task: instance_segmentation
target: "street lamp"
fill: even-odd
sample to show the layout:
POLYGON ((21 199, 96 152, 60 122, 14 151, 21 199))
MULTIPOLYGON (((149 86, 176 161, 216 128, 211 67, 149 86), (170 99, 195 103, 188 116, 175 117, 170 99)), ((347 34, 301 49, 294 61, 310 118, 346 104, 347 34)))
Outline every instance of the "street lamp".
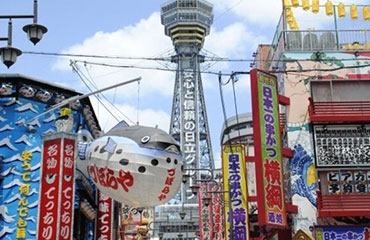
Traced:
POLYGON ((7 41, 7 46, 0 48, 0 53, 2 62, 9 68, 11 66, 16 62, 18 56, 22 55, 22 51, 16 48, 12 47, 12 19, 18 19, 33 18, 33 24, 29 24, 23 27, 23 29, 27 34, 30 41, 35 45, 41 40, 43 36, 47 31, 46 27, 37 23, 37 17, 38 7, 37 0, 34 0, 34 15, 0 15, 0 19, 8 19, 8 36, 0 39, 0 41, 7 41))

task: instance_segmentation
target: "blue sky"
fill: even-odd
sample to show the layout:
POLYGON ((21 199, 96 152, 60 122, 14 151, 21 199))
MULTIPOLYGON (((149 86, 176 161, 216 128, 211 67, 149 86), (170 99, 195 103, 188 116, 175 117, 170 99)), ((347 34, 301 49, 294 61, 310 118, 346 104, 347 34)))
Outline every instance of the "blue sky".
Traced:
MULTIPOLYGON (((87 0, 73 0, 53 1, 39 0, 39 22, 47 27, 49 31, 35 47, 28 41, 21 27, 30 23, 30 19, 13 21, 13 46, 25 51, 80 54, 134 57, 151 57, 168 56, 173 48, 170 39, 164 35, 163 27, 160 23, 159 10, 163 0, 143 0, 127 1, 111 0, 107 1, 87 0)), ((205 49, 220 57, 251 59, 259 43, 267 44, 271 42, 282 9, 280 0, 211 0, 215 9, 215 19, 211 33, 206 39, 205 49)), ((138 115, 140 124, 151 126, 157 125, 168 132, 171 110, 173 87, 175 77, 174 73, 150 70, 110 68, 80 64, 81 70, 93 80, 99 88, 139 76, 143 77, 140 87, 140 103, 138 107, 138 88, 136 84, 105 93, 105 95, 131 119, 136 123, 138 115)), ((23 54, 9 70, 4 65, 0 65, 0 73, 18 73, 39 79, 71 87, 86 94, 87 89, 69 65, 70 58, 60 58, 53 56, 43 56, 31 54, 23 54)), ((219 94, 217 76, 206 74, 203 77, 207 110, 215 158, 219 159, 220 153, 219 138, 223 120, 219 94)), ((33 1, 29 0, 1 0, 0 14, 31 14, 33 1)), ((236 83, 237 91, 237 104, 239 113, 250 111, 249 77, 244 76, 236 83)), ((137 60, 78 59, 90 61, 140 66, 161 67, 175 67, 172 65, 161 66, 158 62, 137 60)), ((219 72, 244 71, 249 70, 249 61, 237 64, 219 63, 212 66, 208 71, 219 72)), ((96 104, 95 110, 100 120, 101 126, 106 130, 113 126, 116 122, 101 105, 96 104)), ((316 25, 311 21, 312 13, 301 13, 297 11, 297 18, 302 17, 302 27, 320 26, 330 20, 317 18, 316 25)), ((228 118, 235 114, 231 86, 227 86, 224 90, 228 118)), ((7 32, 7 21, 0 19, 0 37, 5 37, 7 32)), ((365 3, 369 0, 354 0, 349 3, 365 3)), ((126 119, 118 113, 119 118, 126 119)), ((2 47, 6 42, 0 42, 2 47)))

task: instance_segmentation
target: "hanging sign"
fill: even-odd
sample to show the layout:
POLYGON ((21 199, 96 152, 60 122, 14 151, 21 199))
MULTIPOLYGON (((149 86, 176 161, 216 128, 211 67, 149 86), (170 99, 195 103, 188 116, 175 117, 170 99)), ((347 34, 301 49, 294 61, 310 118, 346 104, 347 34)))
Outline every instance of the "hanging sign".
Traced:
POLYGON ((282 152, 280 129, 279 106, 278 100, 277 81, 276 77, 256 69, 251 71, 251 88, 253 111, 253 131, 256 162, 258 203, 258 216, 259 226, 268 225, 271 227, 287 227, 285 202, 284 198, 282 152))

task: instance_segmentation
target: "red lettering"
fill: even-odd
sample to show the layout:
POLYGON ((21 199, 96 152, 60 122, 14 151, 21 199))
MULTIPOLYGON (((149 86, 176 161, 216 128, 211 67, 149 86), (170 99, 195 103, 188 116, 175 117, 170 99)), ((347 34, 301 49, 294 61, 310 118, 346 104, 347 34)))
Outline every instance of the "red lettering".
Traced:
POLYGON ((98 183, 98 179, 97 177, 96 166, 94 165, 90 166, 89 167, 89 172, 92 178, 95 183, 98 183))
POLYGON ((130 190, 127 188, 133 186, 134 182, 134 178, 133 177, 129 171, 125 172, 124 170, 120 170, 119 175, 118 179, 117 177, 118 184, 119 182, 123 189, 123 190, 127 192, 130 190))
POLYGON ((171 177, 167 177, 166 181, 165 182, 166 185, 172 185, 174 180, 175 179, 171 177))
POLYGON ((168 169, 167 172, 168 170, 168 174, 171 178, 172 177, 175 175, 176 171, 176 169, 174 168, 172 169, 168 169))
POLYGON ((163 188, 162 193, 167 194, 168 194, 170 190, 171 189, 167 186, 163 188))
POLYGON ((111 169, 107 168, 107 178, 106 180, 107 186, 112 188, 116 190, 118 189, 118 184, 116 179, 114 175, 114 171, 111 169))

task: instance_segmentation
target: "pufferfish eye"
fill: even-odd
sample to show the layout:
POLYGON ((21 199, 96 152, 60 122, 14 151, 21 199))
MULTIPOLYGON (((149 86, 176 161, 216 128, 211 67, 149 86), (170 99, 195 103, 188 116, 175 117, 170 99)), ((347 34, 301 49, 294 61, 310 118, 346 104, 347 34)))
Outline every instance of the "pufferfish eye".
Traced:
POLYGON ((142 136, 141 142, 144 144, 148 142, 149 142, 150 138, 149 136, 144 136, 143 138, 142 136))
POLYGON ((171 145, 169 146, 164 150, 170 152, 177 154, 179 154, 179 152, 178 148, 174 145, 171 145))

